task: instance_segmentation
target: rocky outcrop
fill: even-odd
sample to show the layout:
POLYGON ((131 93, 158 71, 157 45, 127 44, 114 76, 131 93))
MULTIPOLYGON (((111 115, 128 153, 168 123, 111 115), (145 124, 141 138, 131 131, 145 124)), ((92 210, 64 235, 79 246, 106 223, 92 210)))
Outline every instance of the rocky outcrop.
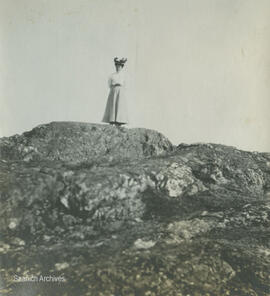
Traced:
POLYGON ((36 127, 33 131, 9 138, 2 138, 0 144, 1 159, 0 164, 0 226, 1 240, 0 244, 2 287, 2 295, 22 295, 30 284, 32 295, 101 295, 167 295, 270 295, 270 243, 269 239, 270 209, 270 154, 241 151, 233 147, 214 144, 179 145, 175 147, 164 137, 158 133, 143 129, 119 129, 109 126, 78 123, 53 123, 48 125, 36 127), (66 280, 60 283, 37 281, 21 283, 11 278, 15 275, 52 275, 66 280), (26 148, 33 147, 30 154, 25 154, 26 148), (106 154, 104 147, 110 147, 106 154), (60 136, 56 140, 56 131, 60 136))
POLYGON ((85 162, 97 161, 101 163, 108 161, 116 161, 128 159, 137 159, 159 155, 165 152, 172 150, 172 145, 169 140, 159 133, 154 131, 140 128, 132 129, 127 129, 122 127, 118 127, 99 124, 92 124, 80 122, 52 122, 52 123, 39 126, 28 132, 7 138, 0 139, 0 157, 4 160, 18 160, 29 161, 34 160, 38 161, 45 160, 57 160, 71 162, 85 162))

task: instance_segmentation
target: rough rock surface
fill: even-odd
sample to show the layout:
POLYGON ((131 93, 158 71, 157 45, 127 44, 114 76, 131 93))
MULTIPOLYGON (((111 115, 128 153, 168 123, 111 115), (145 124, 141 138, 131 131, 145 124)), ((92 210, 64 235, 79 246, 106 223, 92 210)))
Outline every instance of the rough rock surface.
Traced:
POLYGON ((0 260, 1 265, 0 292, 4 295, 44 295, 151 296, 250 295, 266 296, 270 294, 270 154, 241 151, 233 147, 214 144, 201 144, 172 146, 168 140, 157 132, 141 129, 127 130, 108 126, 77 123, 50 123, 36 128, 22 135, 0 140, 0 240, 0 260), (54 283, 50 277, 61 277, 66 281, 54 283), (21 282, 15 280, 15 276, 20 277, 21 282))
POLYGON ((58 160, 72 162, 87 162, 95 160, 100 162, 117 160, 132 159, 137 159, 161 154, 172 150, 172 145, 169 140, 159 133, 154 131, 140 128, 132 129, 128 129, 121 127, 110 126, 101 124, 92 124, 80 122, 52 122, 49 124, 41 125, 28 132, 21 135, 17 135, 7 138, 0 139, 0 158, 6 160, 20 160, 29 161, 34 160, 38 161, 45 160, 58 160))

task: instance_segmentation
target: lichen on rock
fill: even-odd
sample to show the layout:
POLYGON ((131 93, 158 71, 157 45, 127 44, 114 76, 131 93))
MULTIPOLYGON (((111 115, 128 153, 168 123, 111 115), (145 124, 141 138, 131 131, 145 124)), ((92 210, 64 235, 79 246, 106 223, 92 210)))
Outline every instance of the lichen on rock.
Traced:
POLYGON ((173 146, 168 139, 157 132, 144 129, 128 129, 96 124, 69 122, 54 122, 49 124, 41 125, 28 132, 0 140, 0 232, 1 294, 6 295, 18 295, 30 287, 36 294, 64 296, 83 295, 116 296, 137 295, 172 296, 179 295, 205 296, 210 295, 247 295, 268 296, 270 292, 270 244, 269 240, 270 218, 270 154, 242 151, 235 148, 211 143, 173 146), (50 283, 34 285, 30 283, 16 283, 10 279, 15 272, 19 275, 52 274, 65 277, 65 284, 50 283))

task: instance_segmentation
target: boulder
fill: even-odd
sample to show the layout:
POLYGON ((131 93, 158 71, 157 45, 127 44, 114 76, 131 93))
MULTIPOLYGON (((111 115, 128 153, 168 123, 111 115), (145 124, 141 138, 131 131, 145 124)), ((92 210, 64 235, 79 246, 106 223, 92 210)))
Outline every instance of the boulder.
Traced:
POLYGON ((5 137, 0 140, 0 158, 3 160, 22 160, 26 161, 35 160, 50 160, 54 161, 57 160, 69 162, 92 162, 94 161, 103 162, 115 160, 117 161, 127 159, 140 159, 144 157, 149 157, 162 154, 173 149, 173 147, 169 140, 156 131, 140 128, 129 129, 125 128, 102 124, 95 124, 80 122, 50 122, 52 123, 40 125, 30 131, 26 132, 21 135, 15 135, 11 137, 5 137))

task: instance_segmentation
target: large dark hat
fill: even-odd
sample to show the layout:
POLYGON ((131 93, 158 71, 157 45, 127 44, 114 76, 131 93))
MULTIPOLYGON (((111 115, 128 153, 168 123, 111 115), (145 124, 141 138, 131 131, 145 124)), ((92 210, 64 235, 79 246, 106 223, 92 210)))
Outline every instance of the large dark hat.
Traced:
POLYGON ((114 60, 115 65, 119 65, 124 66, 125 62, 126 64, 127 58, 117 59, 119 58, 115 57, 114 60))

